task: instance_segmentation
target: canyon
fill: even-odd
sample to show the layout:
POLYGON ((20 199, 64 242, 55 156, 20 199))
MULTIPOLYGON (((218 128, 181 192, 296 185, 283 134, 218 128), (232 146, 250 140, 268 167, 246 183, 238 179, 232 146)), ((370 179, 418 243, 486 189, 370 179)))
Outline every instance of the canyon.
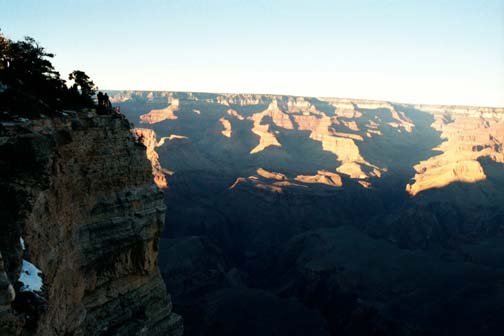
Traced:
POLYGON ((454 333, 462 335, 488 335, 499 331, 504 289, 500 280, 504 275, 504 169, 504 108, 413 105, 361 100, 267 95, 113 91, 108 93, 124 115, 96 115, 93 110, 66 111, 58 117, 3 121, 0 130, 0 147, 3 178, 2 215, 5 219, 0 258, 0 331, 9 335, 55 334, 104 335, 274 335, 275 329, 291 335, 434 335, 454 333))
MULTIPOLYGON (((410 195, 414 196, 426 190, 443 187, 456 182, 474 182, 484 180, 485 176, 478 159, 487 158, 494 162, 503 163, 504 108, 459 107, 397 104, 374 101, 327 98, 314 98, 262 95, 221 95, 201 94, 205 98, 199 98, 197 93, 141 92, 146 98, 144 105, 156 104, 169 106, 150 110, 144 114, 131 116, 141 124, 149 123, 153 131, 163 126, 156 126, 166 121, 175 121, 179 115, 187 116, 186 104, 201 117, 201 122, 211 121, 216 114, 220 114, 221 135, 230 139, 235 127, 249 127, 249 136, 258 136, 258 143, 248 150, 250 154, 258 154, 274 147, 282 148, 283 144, 279 139, 280 135, 294 134, 301 136, 308 132, 308 138, 320 143, 320 150, 334 154, 334 162, 331 170, 355 180, 366 181, 365 185, 372 185, 370 179, 379 178, 390 169, 399 169, 386 164, 378 165, 379 161, 392 161, 391 153, 384 152, 381 158, 374 158, 375 152, 366 157, 364 153, 374 140, 378 142, 392 141, 410 134, 412 139, 421 141, 422 131, 433 137, 434 132, 440 133, 438 142, 429 149, 440 154, 420 159, 413 165, 415 173, 408 177, 414 181, 405 181, 404 187, 410 195), (431 118, 428 129, 417 129, 409 114, 424 113, 423 118, 431 118), (193 107, 198 104, 203 105, 198 109, 193 107), (417 130, 419 135, 412 135, 417 130), (202 116, 202 112, 209 115, 202 116)), ((135 92, 114 95, 112 101, 130 106, 135 92)), ((177 130, 183 128, 178 121, 177 130)), ((400 169, 411 169, 402 165, 400 169)))
POLYGON ((186 335, 273 335, 274 329, 302 335, 313 329, 316 335, 491 335, 501 328, 497 311, 504 311, 501 279, 504 269, 502 244, 504 240, 504 176, 503 162, 504 108, 419 105, 357 99, 249 94, 223 94, 184 92, 109 91, 112 100, 135 126, 141 129, 155 180, 163 190, 167 209, 165 230, 160 243, 160 269, 177 311, 183 316, 186 335))

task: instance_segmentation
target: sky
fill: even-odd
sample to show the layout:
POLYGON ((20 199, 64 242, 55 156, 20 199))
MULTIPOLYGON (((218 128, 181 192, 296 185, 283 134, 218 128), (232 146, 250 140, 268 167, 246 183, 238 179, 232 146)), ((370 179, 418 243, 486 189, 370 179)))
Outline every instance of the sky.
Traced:
POLYGON ((56 54, 52 64, 64 75, 76 69, 85 71, 101 89, 119 89, 283 94, 374 99, 411 103, 504 106, 504 0, 374 0, 312 0, 308 1, 286 0, 123 0, 91 1, 63 0, 42 1, 34 0, 0 0, 0 30, 10 38, 17 40, 29 35, 33 37, 50 52, 56 54))

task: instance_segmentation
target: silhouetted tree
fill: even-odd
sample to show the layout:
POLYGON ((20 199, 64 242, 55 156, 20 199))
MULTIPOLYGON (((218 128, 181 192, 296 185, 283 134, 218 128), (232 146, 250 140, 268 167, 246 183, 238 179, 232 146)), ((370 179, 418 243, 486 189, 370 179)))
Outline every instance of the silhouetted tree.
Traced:
POLYGON ((60 78, 60 74, 55 70, 50 60, 54 55, 45 51, 32 37, 26 37, 20 41, 12 41, 0 33, 0 118, 11 118, 16 116, 35 117, 41 114, 53 115, 66 108, 73 108, 90 107, 94 105, 92 97, 96 91, 95 85, 83 71, 74 71, 69 77, 75 81, 74 87, 68 88, 64 80, 60 78))
POLYGON ((41 113, 49 113, 54 110, 62 107, 62 98, 67 89, 64 81, 60 79, 59 74, 53 67, 51 63, 48 59, 55 55, 46 52, 34 39, 26 36, 24 40, 15 42, 9 40, 2 35, 0 39, 0 51, 1 57, 0 78, 0 82, 2 89, 0 93, 0 110, 15 113, 22 115, 37 115, 41 113))
POLYGON ((97 88, 93 82, 87 74, 80 70, 76 70, 69 74, 69 79, 75 81, 71 88, 75 92, 79 92, 81 97, 82 103, 83 104, 90 106, 94 105, 93 96, 96 94, 97 88))

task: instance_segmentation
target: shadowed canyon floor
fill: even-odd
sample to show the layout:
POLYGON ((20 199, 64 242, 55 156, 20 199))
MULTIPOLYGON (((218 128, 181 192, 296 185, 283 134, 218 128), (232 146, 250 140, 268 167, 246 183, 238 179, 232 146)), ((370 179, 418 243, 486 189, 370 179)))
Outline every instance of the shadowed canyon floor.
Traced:
POLYGON ((501 328, 500 315, 504 309, 504 108, 413 105, 361 100, 242 94, 110 91, 111 99, 137 128, 135 132, 142 136, 157 184, 164 190, 167 209, 166 228, 160 248, 160 267, 178 312, 183 315, 187 335, 306 335, 493 335, 501 328))

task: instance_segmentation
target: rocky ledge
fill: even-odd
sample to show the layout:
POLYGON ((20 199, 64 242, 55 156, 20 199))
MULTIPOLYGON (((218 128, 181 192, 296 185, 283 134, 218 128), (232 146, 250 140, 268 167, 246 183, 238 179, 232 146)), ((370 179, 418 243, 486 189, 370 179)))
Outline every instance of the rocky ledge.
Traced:
POLYGON ((0 335, 182 335, 182 319, 171 311, 171 301, 159 272, 157 261, 159 240, 164 224, 165 210, 163 195, 154 184, 145 147, 135 142, 128 120, 120 116, 97 116, 93 111, 77 112, 66 111, 61 117, 3 122, 0 127, 0 219, 0 335))

